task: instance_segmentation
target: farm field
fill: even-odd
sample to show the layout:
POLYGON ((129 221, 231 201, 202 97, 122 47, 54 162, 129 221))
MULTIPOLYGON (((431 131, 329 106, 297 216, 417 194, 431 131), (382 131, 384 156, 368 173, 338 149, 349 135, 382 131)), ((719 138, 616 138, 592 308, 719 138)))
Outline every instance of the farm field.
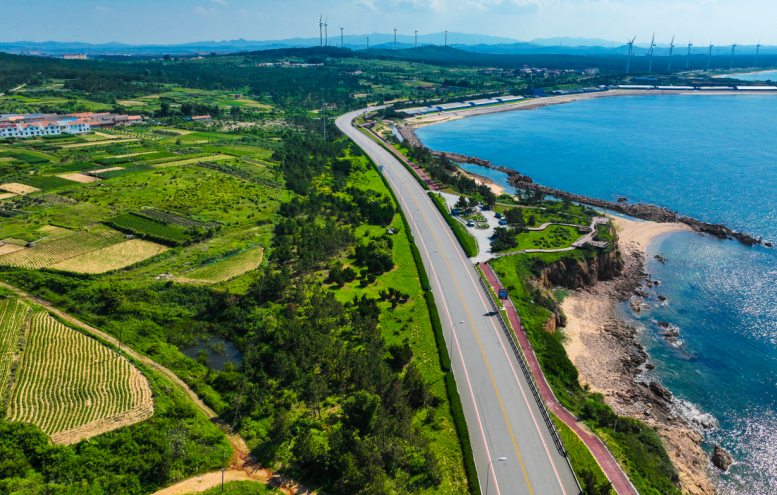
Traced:
POLYGON ((71 181, 81 183, 88 183, 95 182, 97 179, 94 177, 85 174, 77 173, 71 173, 67 174, 58 175, 57 177, 71 181))
POLYGON ((124 358, 96 341, 62 324, 43 310, 32 315, 21 364, 10 395, 8 419, 12 421, 22 421, 37 425, 57 443, 72 444, 89 437, 146 419, 154 413, 151 390, 144 376, 124 358))
POLYGON ((27 311, 28 306, 19 298, 7 298, 0 301, 0 403, 3 403, 9 380, 13 363, 18 350, 20 337, 27 311))
POLYGON ((10 193, 0 193, 0 200, 8 199, 17 195, 18 194, 10 193))
POLYGON ((171 225, 136 214, 132 213, 127 213, 114 218, 109 223, 119 229, 132 232, 133 234, 147 236, 152 236, 159 239, 169 240, 175 242, 181 242, 186 241, 189 237, 182 228, 176 225, 171 225))
POLYGON ((50 266, 48 268, 79 273, 96 274, 123 268, 161 253, 167 251, 169 247, 136 238, 128 241, 116 244, 81 255, 50 266))
POLYGON ((24 180, 25 185, 37 188, 45 191, 69 186, 73 184, 64 178, 51 176, 35 176, 24 180))
POLYGON ((7 243, 5 244, 0 245, 0 256, 24 249, 26 249, 24 247, 16 244, 7 243))
POLYGON ((108 229, 103 228, 88 232, 77 232, 57 239, 41 241, 34 247, 16 251, 0 257, 0 266, 7 266, 31 269, 43 268, 92 251, 122 242, 124 239, 121 233, 108 229))
POLYGON ((229 155, 217 154, 215 155, 210 155, 198 158, 189 159, 153 164, 154 168, 163 168, 182 165, 188 165, 206 161, 217 161, 233 159, 233 157, 229 155))
POLYGON ((213 222, 203 222, 177 215, 169 213, 156 209, 144 209, 137 212, 137 214, 150 218, 177 225, 184 227, 201 227, 205 228, 217 225, 213 222))
POLYGON ((175 279, 180 283, 201 284, 206 284, 223 282, 231 279, 255 269, 261 264, 263 253, 262 248, 253 248, 244 252, 216 262, 210 265, 204 266, 190 271, 175 279))
POLYGON ((8 183, 0 185, 0 190, 8 191, 8 192, 20 195, 25 195, 36 192, 40 191, 40 189, 30 186, 22 184, 16 183, 8 183))

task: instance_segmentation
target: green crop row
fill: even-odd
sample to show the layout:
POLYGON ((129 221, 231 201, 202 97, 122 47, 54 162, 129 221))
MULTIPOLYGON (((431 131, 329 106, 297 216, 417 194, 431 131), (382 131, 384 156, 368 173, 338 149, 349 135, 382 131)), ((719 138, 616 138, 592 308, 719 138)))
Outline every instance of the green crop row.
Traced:
POLYGON ((132 213, 127 213, 114 218, 107 223, 118 230, 140 236, 146 239, 156 241, 168 245, 177 246, 182 244, 190 238, 183 229, 177 226, 168 224, 132 213))
POLYGON ((40 189, 45 190, 57 189, 58 188, 73 186, 75 182, 55 176, 38 176, 36 177, 32 177, 23 181, 24 184, 40 189))

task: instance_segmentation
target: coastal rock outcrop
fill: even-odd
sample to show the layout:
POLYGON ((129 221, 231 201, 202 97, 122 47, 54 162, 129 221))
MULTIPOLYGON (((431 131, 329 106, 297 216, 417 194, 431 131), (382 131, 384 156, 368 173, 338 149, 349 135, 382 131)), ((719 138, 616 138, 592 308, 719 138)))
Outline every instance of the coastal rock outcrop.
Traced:
MULTIPOLYGON (((623 274, 624 263, 620 251, 615 250, 608 252, 599 251, 593 256, 581 261, 574 258, 563 258, 544 267, 538 277, 541 285, 547 289, 557 286, 563 286, 571 289, 575 289, 593 285, 599 280, 611 280, 623 274)), ((613 235, 618 235, 612 227, 609 232, 613 235)))
POLYGON ((649 382, 649 388, 655 395, 668 402, 672 402, 671 401, 673 397, 673 394, 661 384, 657 382, 649 382))
POLYGON ((719 469, 723 471, 727 470, 733 462, 733 460, 729 452, 728 452, 723 448, 720 445, 716 444, 714 448, 713 454, 711 459, 713 464, 719 469))

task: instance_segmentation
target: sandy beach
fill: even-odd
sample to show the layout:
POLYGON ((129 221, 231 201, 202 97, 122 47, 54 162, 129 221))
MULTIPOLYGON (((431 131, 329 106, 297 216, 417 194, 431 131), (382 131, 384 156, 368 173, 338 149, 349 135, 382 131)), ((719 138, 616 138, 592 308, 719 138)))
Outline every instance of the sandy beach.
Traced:
POLYGON ((699 445, 703 437, 682 418, 674 414, 671 404, 656 394, 647 384, 636 381, 645 364, 633 365, 649 358, 636 340, 636 330, 624 323, 617 315, 615 307, 623 298, 624 285, 632 284, 630 290, 638 290, 639 285, 649 277, 644 270, 645 250, 651 240, 659 235, 671 232, 692 230, 686 225, 679 223, 661 223, 638 221, 613 216, 619 238, 618 244, 625 263, 624 276, 575 291, 563 301, 562 308, 567 318, 565 350, 578 370, 580 383, 589 385, 591 390, 602 393, 606 401, 618 415, 634 417, 657 429, 666 449, 678 470, 682 492, 694 495, 711 495, 717 492, 707 477, 708 458, 699 445))
POLYGON ((498 185, 491 179, 465 170, 460 168, 461 171, 471 178, 478 184, 485 185, 491 189, 491 190, 497 197, 504 193, 504 189, 498 185))

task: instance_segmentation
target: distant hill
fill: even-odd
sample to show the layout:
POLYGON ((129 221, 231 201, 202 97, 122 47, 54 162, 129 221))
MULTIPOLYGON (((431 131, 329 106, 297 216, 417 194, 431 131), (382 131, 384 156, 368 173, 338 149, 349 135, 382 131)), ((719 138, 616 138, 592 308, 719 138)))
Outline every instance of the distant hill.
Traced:
MULTIPOLYGON (((316 37, 258 41, 244 40, 200 41, 174 45, 134 45, 115 42, 102 44, 94 44, 78 42, 26 42, 0 42, 0 52, 19 54, 55 56, 70 53, 82 53, 98 55, 123 55, 127 56, 172 54, 177 55, 208 54, 214 51, 219 54, 290 48, 313 47, 320 46, 322 39, 316 37)), ((490 54, 530 55, 625 55, 628 51, 625 40, 619 42, 593 38, 556 37, 535 39, 530 42, 485 35, 449 32, 447 36, 447 45, 465 51, 490 54)), ((330 26, 328 41, 329 46, 340 46, 342 41, 346 47, 354 50, 377 49, 394 49, 394 33, 375 33, 359 35, 345 34, 341 39, 338 27, 330 26)), ((413 33, 396 33, 396 49, 430 46, 443 46, 445 42, 445 32, 418 34, 417 40, 413 33)), ((639 40, 635 45, 635 55, 645 55, 650 40, 639 40)), ((737 55, 755 54, 755 45, 738 45, 736 51, 737 55)), ((729 54, 730 46, 713 47, 713 55, 723 56, 729 54)), ((766 55, 777 55, 777 46, 761 46, 760 53, 766 55)), ((708 48, 698 44, 692 48, 691 54, 706 55, 708 48)), ((658 43, 655 52, 656 56, 668 54, 668 45, 658 43)), ((679 44, 675 48, 674 55, 687 54, 687 47, 679 44)))

